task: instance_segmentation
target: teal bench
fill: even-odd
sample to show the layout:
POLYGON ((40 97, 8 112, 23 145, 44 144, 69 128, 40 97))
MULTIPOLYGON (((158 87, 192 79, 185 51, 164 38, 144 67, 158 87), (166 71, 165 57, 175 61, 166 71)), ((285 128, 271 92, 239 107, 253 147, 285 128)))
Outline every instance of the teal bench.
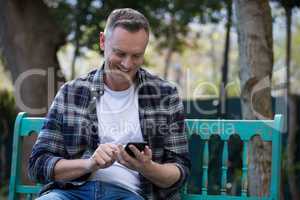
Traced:
MULTIPOLYGON (((278 200, 279 198, 281 151, 281 138, 282 122, 283 120, 281 115, 276 115, 274 120, 208 120, 188 119, 185 121, 189 137, 190 135, 195 134, 199 135, 204 142, 203 161, 203 166, 199 166, 203 170, 201 194, 189 194, 186 186, 182 193, 182 199, 187 200, 204 200, 231 199, 238 200, 245 199, 278 200), (260 135, 262 140, 272 142, 272 166, 271 173, 272 173, 269 197, 249 197, 247 194, 248 189, 246 184, 247 180, 247 162, 249 141, 253 135, 260 135), (227 164, 228 156, 228 143, 229 137, 233 134, 238 134, 243 142, 244 143, 243 154, 242 179, 242 189, 241 196, 231 196, 226 194, 227 172, 228 168, 227 164), (222 158, 222 166, 220 170, 222 171, 221 182, 221 190, 220 195, 208 195, 208 169, 209 153, 208 142, 210 135, 218 134, 224 142, 222 158)), ((38 134, 43 124, 43 118, 37 118, 27 117, 27 114, 23 112, 18 114, 15 122, 13 142, 13 147, 11 173, 9 189, 9 200, 19 199, 20 195, 25 196, 26 199, 32 199, 37 194, 41 187, 41 184, 31 185, 27 185, 21 182, 21 176, 22 144, 24 137, 30 136, 33 133, 38 134)))
POLYGON ((182 200, 224 200, 228 199, 239 200, 279 200, 280 194, 281 148, 281 136, 283 125, 283 119, 282 115, 275 115, 274 120, 213 120, 191 119, 186 119, 185 122, 186 128, 189 138, 194 134, 198 135, 204 143, 202 166, 198 166, 202 169, 201 194, 193 194, 189 192, 187 186, 183 189, 182 196, 182 200), (254 135, 260 135, 261 140, 271 142, 272 146, 271 175, 270 192, 269 196, 259 197, 248 196, 248 181, 247 177, 248 169, 248 152, 250 140, 254 135), (233 135, 238 135, 243 144, 242 156, 241 195, 237 196, 230 195, 226 192, 228 164, 228 144, 229 138, 233 135), (212 195, 208 194, 208 177, 209 155, 209 138, 214 135, 218 135, 219 137, 224 143, 222 151, 221 168, 221 175, 220 179, 221 185, 219 195, 212 195))
POLYGON ((14 127, 13 144, 12 152, 11 171, 9 190, 9 200, 20 199, 19 194, 25 196, 28 200, 33 198, 39 191, 41 189, 41 185, 38 184, 34 185, 29 185, 23 184, 21 179, 22 155, 22 146, 24 137, 30 136, 32 133, 38 134, 42 127, 43 123, 43 118, 37 118, 27 117, 27 113, 21 112, 23 113, 19 113, 16 119, 14 127))

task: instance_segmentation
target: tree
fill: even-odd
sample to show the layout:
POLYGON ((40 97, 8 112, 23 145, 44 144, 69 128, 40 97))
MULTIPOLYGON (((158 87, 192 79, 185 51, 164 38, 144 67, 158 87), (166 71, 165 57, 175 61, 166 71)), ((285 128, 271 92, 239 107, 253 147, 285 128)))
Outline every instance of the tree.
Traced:
MULTIPOLYGON (((239 57, 240 63, 241 97, 242 113, 244 119, 254 119, 258 118, 263 119, 268 119, 272 118, 271 98, 271 91, 270 84, 272 76, 273 58, 272 18, 270 6, 268 0, 254 0, 250 1, 234 0, 234 3, 236 10, 238 30, 239 57)), ((271 144, 262 141, 256 137, 251 140, 252 151, 249 154, 249 167, 248 176, 250 177, 249 182, 249 191, 250 195, 256 195, 260 196, 267 195, 269 192, 271 153, 271 144)))
POLYGON ((184 1, 177 0, 175 1, 163 1, 162 5, 158 9, 153 8, 151 12, 146 13, 151 22, 155 26, 152 30, 155 36, 158 40, 158 50, 166 50, 165 62, 164 67, 164 79, 167 79, 171 62, 172 57, 174 53, 181 53, 183 49, 187 46, 186 37, 188 37, 189 31, 189 24, 192 22, 205 23, 210 22, 215 23, 219 21, 221 17, 219 13, 222 7, 222 3, 218 0, 204 1, 206 0, 184 1))
POLYGON ((285 99, 286 105, 286 119, 287 123, 285 132, 288 134, 286 149, 287 157, 287 170, 286 172, 288 177, 288 181, 292 199, 296 200, 300 200, 300 194, 297 183, 296 169, 295 166, 297 144, 296 140, 297 136, 297 131, 299 115, 298 111, 299 106, 297 103, 297 98, 292 95, 291 92, 290 81, 291 77, 290 73, 291 69, 292 45, 292 31, 291 31, 293 15, 293 9, 300 6, 300 1, 292 0, 274 0, 274 2, 277 2, 280 6, 284 8, 286 21, 286 45, 285 54, 286 52, 285 61, 286 71, 285 75, 286 85, 285 99))
POLYGON ((64 44, 65 34, 59 29, 49 13, 47 6, 41 1, 25 0, 21 2, 16 0, 0 0, 0 45, 1 53, 5 59, 4 65, 10 69, 15 86, 15 90, 16 102, 19 110, 24 110, 35 115, 44 115, 47 110, 47 105, 51 102, 57 88, 57 84, 62 76, 58 76, 59 65, 56 56, 57 51, 60 46, 64 44))
POLYGON ((226 87, 228 79, 228 65, 229 61, 230 43, 230 35, 232 23, 232 0, 226 0, 225 2, 227 14, 226 31, 226 36, 224 48, 224 55, 223 64, 221 68, 221 72, 222 78, 220 87, 219 106, 218 113, 219 117, 224 118, 226 115, 226 100, 227 96, 226 87))
POLYGON ((281 0, 281 3, 285 10, 286 20, 286 91, 287 113, 287 123, 288 121, 287 128, 288 138, 286 150, 287 152, 287 162, 288 170, 287 170, 289 186, 291 194, 293 200, 300 200, 300 194, 299 190, 297 186, 297 180, 295 168, 295 158, 296 148, 297 124, 298 115, 297 111, 298 106, 295 99, 291 98, 290 89, 290 73, 291 49, 292 31, 291 33, 292 17, 292 11, 293 7, 300 6, 300 2, 295 1, 291 0, 284 0, 286 1, 281 0), (291 110, 295 110, 295 112, 290 112, 291 110))
MULTIPOLYGON (((32 115, 45 116, 48 106, 52 101, 60 82, 64 81, 63 77, 59 72, 59 65, 56 56, 57 51, 65 41, 65 35, 57 26, 50 14, 47 6, 42 1, 26 0, 22 1, 14 0, 0 0, 0 45, 1 53, 4 58, 4 65, 11 73, 15 88, 15 97, 18 110, 26 111, 32 115)), ((24 155, 28 155, 31 149, 33 140, 24 140, 24 155)), ((23 175, 26 181, 26 167, 25 163, 27 163, 26 156, 23 156, 23 175)), ((8 119, 8 113, 5 113, 8 119)))

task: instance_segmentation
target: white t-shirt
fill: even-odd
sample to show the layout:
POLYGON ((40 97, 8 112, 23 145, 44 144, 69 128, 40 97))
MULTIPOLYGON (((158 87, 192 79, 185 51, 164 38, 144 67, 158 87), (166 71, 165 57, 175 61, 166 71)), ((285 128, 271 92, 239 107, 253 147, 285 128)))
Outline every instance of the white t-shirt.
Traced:
MULTIPOLYGON (((101 144, 108 143, 121 144, 125 145, 129 142, 144 142, 141 130, 138 109, 138 95, 133 84, 129 89, 121 91, 113 91, 104 84, 104 93, 99 102, 97 102, 97 114, 99 125, 99 138, 101 144)), ((130 190, 137 193, 140 189, 140 183, 138 175, 138 172, 129 169, 117 162, 116 162, 111 166, 104 169, 100 169, 93 173, 90 180, 98 180, 111 183, 130 190)))

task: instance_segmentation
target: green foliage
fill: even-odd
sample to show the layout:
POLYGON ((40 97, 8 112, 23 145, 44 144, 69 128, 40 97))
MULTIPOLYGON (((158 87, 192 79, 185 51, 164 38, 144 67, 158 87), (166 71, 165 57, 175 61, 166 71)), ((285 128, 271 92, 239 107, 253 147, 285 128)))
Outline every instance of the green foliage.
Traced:
POLYGON ((5 114, 11 116, 11 115, 16 113, 14 113, 15 109, 15 102, 14 98, 13 93, 6 90, 0 90, 0 107, 2 112, 3 110, 5 114))
POLYGON ((106 1, 86 0, 66 1, 57 1, 57 5, 51 8, 51 12, 56 19, 63 31, 68 34, 68 41, 74 44, 77 42, 79 48, 84 47, 94 50, 99 50, 98 43, 98 35, 100 31, 104 29, 105 21, 110 12, 114 9, 119 8, 128 7, 136 9, 143 13, 148 18, 152 28, 152 32, 157 40, 159 38, 159 49, 169 47, 170 38, 173 38, 172 50, 180 52, 185 45, 184 39, 189 32, 189 23, 194 22, 198 22, 202 23, 209 22, 218 22, 221 17, 218 15, 218 11, 222 8, 222 1, 216 0, 197 0, 183 1, 177 0, 173 1, 169 0, 162 1, 156 0, 148 1, 142 0, 138 1, 130 0, 118 1, 108 0, 106 1))
POLYGON ((11 91, 4 90, 0 90, 0 144, 2 148, 0 150, 1 155, 6 155, 5 160, 1 160, 0 171, 1 182, 0 187, 0 198, 7 195, 8 191, 7 184, 8 186, 8 181, 10 169, 11 153, 12 141, 12 137, 14 121, 16 116, 16 112, 15 103, 13 95, 11 91))
POLYGON ((9 137, 5 135, 2 134, 7 132, 10 133, 11 133, 13 129, 13 124, 16 116, 17 110, 16 112, 15 100, 13 94, 13 92, 5 90, 0 90, 0 131, 1 135, 0 138, 2 139, 5 137, 9 137), (8 129, 10 130, 3 130, 5 129, 9 128, 8 129))

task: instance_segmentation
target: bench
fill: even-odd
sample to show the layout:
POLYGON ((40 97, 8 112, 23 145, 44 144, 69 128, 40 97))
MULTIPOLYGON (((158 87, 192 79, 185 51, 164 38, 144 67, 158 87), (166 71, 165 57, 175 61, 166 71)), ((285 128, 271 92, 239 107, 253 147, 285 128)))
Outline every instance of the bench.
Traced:
POLYGON ((27 117, 27 113, 23 112, 19 113, 16 119, 14 127, 13 144, 12 151, 11 172, 9 188, 9 200, 19 199, 19 195, 24 195, 28 200, 33 198, 41 189, 41 185, 37 184, 35 185, 29 185, 23 184, 21 179, 22 157, 22 146, 24 138, 34 133, 38 134, 42 127, 44 119, 42 118, 37 118, 27 117))
MULTIPOLYGON (((182 200, 224 200, 228 199, 241 200, 279 200, 280 195, 281 147, 281 135, 283 127, 283 119, 282 115, 275 115, 274 120, 215 120, 193 119, 186 119, 185 122, 186 130, 190 140, 193 135, 198 135, 204 144, 204 147, 202 153, 202 166, 193 166, 199 169, 202 168, 201 193, 197 194, 189 192, 188 187, 185 186, 182 193, 182 200), (272 143, 271 177, 271 180, 269 188, 269 195, 261 197, 248 196, 248 153, 251 137, 258 135, 262 141, 267 141, 272 143), (242 151, 241 186, 240 196, 235 196, 227 194, 227 188, 228 156, 228 148, 229 150, 228 141, 232 135, 238 135, 243 145, 242 151), (223 143, 221 159, 221 166, 219 170, 221 174, 220 181, 220 190, 219 194, 213 194, 215 195, 208 194, 208 185, 209 155, 209 142, 212 135, 217 135, 223 143)), ((191 156, 195 156, 193 153, 191 156)))
MULTIPOLYGON (((225 199, 233 199, 237 200, 246 199, 257 199, 268 200, 266 199, 278 200, 279 196, 281 152, 281 138, 282 122, 283 120, 281 115, 276 115, 274 120, 209 120, 187 119, 185 120, 186 128, 190 138, 193 134, 199 135, 204 142, 203 161, 203 165, 198 167, 203 169, 201 194, 190 194, 186 186, 182 192, 182 199, 187 200, 199 200, 204 199, 208 200, 225 199), (271 172, 272 174, 270 188, 270 197, 249 197, 247 194, 247 175, 248 169, 247 164, 248 156, 247 154, 250 138, 255 135, 260 135, 262 140, 272 142, 272 167, 271 172), (228 163, 228 140, 232 134, 238 134, 243 142, 244 143, 243 148, 242 185, 241 196, 233 196, 227 195, 226 190, 228 163), (222 158, 221 177, 221 192, 217 195, 212 195, 208 194, 208 173, 209 151, 208 143, 210 136, 217 133, 224 142, 222 158), (229 132, 227 127, 231 127, 229 132)), ((43 118, 36 118, 28 117, 26 113, 23 112, 18 114, 16 119, 14 128, 13 145, 12 161, 10 182, 9 189, 9 200, 19 199, 20 194, 24 196, 28 199, 33 199, 41 188, 41 184, 31 185, 25 185, 21 180, 22 143, 24 138, 34 133, 38 134, 43 124, 43 118)))

